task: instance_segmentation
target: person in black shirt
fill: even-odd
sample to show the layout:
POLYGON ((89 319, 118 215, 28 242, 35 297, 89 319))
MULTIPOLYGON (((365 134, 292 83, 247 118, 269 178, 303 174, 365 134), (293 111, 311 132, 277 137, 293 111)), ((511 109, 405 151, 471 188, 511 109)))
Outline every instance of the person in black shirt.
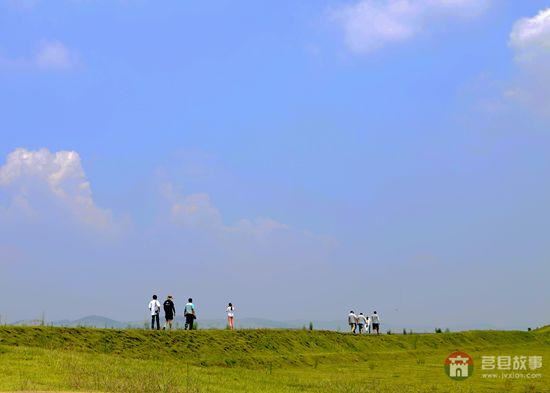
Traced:
POLYGON ((173 320, 176 313, 175 306, 173 300, 173 296, 169 295, 163 304, 163 306, 165 314, 165 323, 163 329, 164 330, 168 326, 171 331, 172 328, 173 320))

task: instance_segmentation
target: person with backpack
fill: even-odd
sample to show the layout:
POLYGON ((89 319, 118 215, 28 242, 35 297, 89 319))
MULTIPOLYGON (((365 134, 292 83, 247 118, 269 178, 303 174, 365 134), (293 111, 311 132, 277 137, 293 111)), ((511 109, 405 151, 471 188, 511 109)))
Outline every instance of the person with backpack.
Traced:
POLYGON ((234 330, 234 305, 233 307, 232 303, 229 303, 227 308, 226 309, 227 317, 228 321, 228 325, 230 329, 230 330, 234 330))
POLYGON ((174 304, 172 295, 169 295, 163 304, 163 306, 165 314, 165 323, 163 329, 164 331, 168 325, 170 331, 172 328, 174 316, 176 315, 175 305, 174 304))
POLYGON ((348 322, 350 327, 351 333, 355 334, 357 322, 357 317, 353 310, 348 314, 348 322))
POLYGON ((157 299, 157 295, 153 295, 153 297, 151 301, 150 302, 148 307, 151 313, 151 329, 155 329, 155 323, 156 321, 157 330, 160 330, 160 317, 159 317, 161 305, 157 299))
POLYGON ((380 323, 380 319, 378 313, 377 315, 377 311, 374 311, 372 316, 371 317, 372 327, 373 333, 375 330, 378 335, 379 333, 380 323))
POLYGON ((195 306, 194 306, 192 298, 188 298, 188 302, 185 306, 184 310, 185 324, 185 330, 193 330, 193 325, 196 318, 195 306))

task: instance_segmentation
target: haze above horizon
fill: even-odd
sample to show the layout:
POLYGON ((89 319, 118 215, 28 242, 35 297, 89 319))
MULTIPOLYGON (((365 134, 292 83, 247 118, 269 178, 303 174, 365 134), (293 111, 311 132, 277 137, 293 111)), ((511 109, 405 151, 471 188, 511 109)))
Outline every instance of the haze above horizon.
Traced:
POLYGON ((550 9, 545 1, 443 0, 366 0, 198 2, 135 0, 124 1, 12 0, 0 3, 0 237, 0 314, 12 322, 45 314, 53 320, 94 314, 122 321, 140 320, 152 294, 174 295, 181 310, 185 298, 194 297, 205 319, 218 318, 230 301, 243 316, 275 320, 343 320, 348 311, 380 312, 384 320, 400 326, 434 326, 489 325, 501 328, 545 325, 550 321, 550 227, 550 133, 550 9))

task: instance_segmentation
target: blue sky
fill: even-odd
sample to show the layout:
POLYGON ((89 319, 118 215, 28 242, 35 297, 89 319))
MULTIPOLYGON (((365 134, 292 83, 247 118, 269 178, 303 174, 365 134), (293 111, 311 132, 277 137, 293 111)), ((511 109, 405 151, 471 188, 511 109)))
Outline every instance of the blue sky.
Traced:
POLYGON ((510 327, 548 323, 550 306, 548 227, 549 218, 550 120, 550 12, 546 1, 431 0, 229 2, 76 1, 11 0, 0 3, 0 294, 18 300, 0 305, 0 314, 9 320, 34 317, 44 312, 51 319, 100 314, 122 320, 140 320, 150 294, 174 294, 179 301, 193 295, 204 317, 222 316, 226 302, 236 303, 241 315, 283 320, 297 318, 327 320, 342 318, 351 309, 367 312, 377 309, 391 323, 446 326, 485 324, 510 327))

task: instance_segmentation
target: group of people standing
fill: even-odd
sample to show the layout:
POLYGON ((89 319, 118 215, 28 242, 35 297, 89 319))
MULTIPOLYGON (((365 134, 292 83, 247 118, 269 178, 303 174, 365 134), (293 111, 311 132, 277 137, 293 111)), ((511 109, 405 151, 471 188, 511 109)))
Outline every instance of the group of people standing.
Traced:
MULTIPOLYGON (((380 322, 380 318, 375 310, 371 316, 365 316, 362 312, 356 315, 352 309, 348 315, 348 322, 350 327, 351 333, 355 334, 374 333, 379 334, 380 322)), ((164 331, 167 327, 170 331, 173 327, 173 322, 176 315, 176 311, 173 296, 169 294, 162 305, 165 316, 164 331)), ((161 305, 158 299, 157 295, 153 295, 148 307, 151 313, 151 329, 155 329, 160 330, 160 319, 161 305)), ((196 310, 192 298, 189 298, 184 308, 183 315, 185 319, 185 330, 193 330, 194 322, 196 318, 196 310)), ((232 303, 228 303, 226 310, 227 318, 227 325, 230 330, 234 330, 234 321, 235 309, 232 303)))
POLYGON ((356 315, 352 309, 348 315, 348 322, 350 327, 351 333, 355 334, 359 334, 375 332, 379 335, 380 320, 379 316, 375 310, 370 317, 363 314, 362 312, 356 315))
MULTIPOLYGON (((174 319, 176 315, 176 311, 173 297, 172 295, 168 295, 162 306, 165 314, 165 322, 162 330, 168 329, 172 329, 174 319)), ((161 305, 158 299, 157 295, 153 295, 148 307, 151 313, 151 329, 155 330, 155 324, 157 330, 160 330, 160 319, 161 305)), ((194 324, 196 317, 196 310, 192 298, 188 298, 188 301, 185 306, 183 315, 185 319, 184 330, 193 330, 194 324)), ((228 327, 232 330, 234 329, 234 307, 231 302, 226 309, 228 323, 228 327)))

